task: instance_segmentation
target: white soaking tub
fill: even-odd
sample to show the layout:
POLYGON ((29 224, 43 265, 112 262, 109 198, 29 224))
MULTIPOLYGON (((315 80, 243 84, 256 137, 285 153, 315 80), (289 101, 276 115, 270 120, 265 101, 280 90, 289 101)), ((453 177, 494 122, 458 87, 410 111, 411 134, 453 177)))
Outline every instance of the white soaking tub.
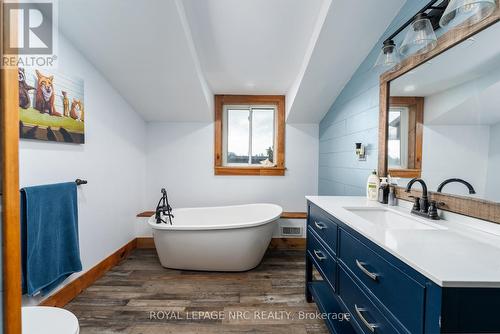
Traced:
MULTIPOLYGON (((172 225, 163 223, 157 224, 153 215, 148 222, 153 230, 153 235, 156 248, 162 266, 174 269, 212 271, 245 271, 256 267, 261 261, 270 243, 275 225, 282 212, 282 207, 272 204, 249 204, 245 205, 218 207, 192 208, 173 209, 172 225)), ((167 216, 163 219, 168 221, 167 216)))

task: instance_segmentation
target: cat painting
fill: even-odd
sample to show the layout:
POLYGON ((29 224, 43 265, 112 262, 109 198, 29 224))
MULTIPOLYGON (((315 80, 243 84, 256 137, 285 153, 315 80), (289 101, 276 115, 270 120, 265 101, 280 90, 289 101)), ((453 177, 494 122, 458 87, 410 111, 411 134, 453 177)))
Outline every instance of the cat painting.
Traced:
POLYGON ((35 70, 38 80, 38 84, 36 94, 35 108, 41 113, 48 112, 50 116, 55 116, 59 117, 62 115, 56 111, 55 106, 55 94, 54 90, 53 83, 54 76, 45 76, 37 70, 35 70))

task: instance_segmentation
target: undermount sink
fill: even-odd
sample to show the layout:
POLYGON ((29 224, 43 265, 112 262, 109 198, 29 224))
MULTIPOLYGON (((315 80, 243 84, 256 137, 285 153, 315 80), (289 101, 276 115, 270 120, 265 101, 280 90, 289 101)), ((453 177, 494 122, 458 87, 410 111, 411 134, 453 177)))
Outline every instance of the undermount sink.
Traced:
POLYGON ((398 230, 430 230, 447 229, 431 222, 424 222, 388 209, 382 208, 373 208, 361 207, 357 208, 347 207, 345 209, 368 222, 386 228, 384 229, 398 230))

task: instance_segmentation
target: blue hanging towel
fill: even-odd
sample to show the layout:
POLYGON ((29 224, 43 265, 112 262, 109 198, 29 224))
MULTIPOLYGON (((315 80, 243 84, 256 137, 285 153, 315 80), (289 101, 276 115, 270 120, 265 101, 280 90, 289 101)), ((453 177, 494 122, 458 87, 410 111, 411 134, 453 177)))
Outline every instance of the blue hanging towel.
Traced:
POLYGON ((21 236, 22 258, 22 280, 23 293, 33 296, 39 292, 46 293, 54 288, 71 274, 82 270, 79 249, 78 224, 77 191, 75 182, 21 188, 21 236))

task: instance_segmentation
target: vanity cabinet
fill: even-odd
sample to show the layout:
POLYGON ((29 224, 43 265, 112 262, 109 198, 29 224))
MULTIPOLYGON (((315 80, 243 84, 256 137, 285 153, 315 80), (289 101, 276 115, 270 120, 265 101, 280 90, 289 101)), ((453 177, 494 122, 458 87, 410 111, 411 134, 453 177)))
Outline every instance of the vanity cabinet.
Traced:
POLYGON ((309 302, 314 301, 322 313, 328 314, 339 313, 349 313, 349 321, 340 321, 331 316, 325 317, 330 332, 342 334, 355 333, 500 333, 500 318, 497 313, 500 308, 500 289, 475 287, 441 287, 343 222, 308 200, 306 268, 306 297, 309 302), (321 280, 313 279, 313 267, 320 273, 321 280))

